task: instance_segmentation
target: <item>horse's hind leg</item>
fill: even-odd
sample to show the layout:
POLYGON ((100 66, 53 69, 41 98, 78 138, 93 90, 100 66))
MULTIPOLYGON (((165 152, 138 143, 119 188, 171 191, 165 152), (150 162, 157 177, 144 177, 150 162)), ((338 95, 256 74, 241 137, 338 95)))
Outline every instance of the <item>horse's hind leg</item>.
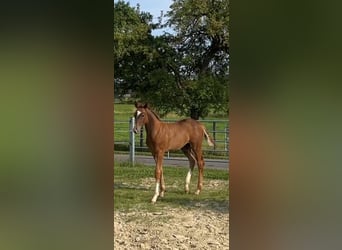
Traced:
POLYGON ((186 177, 185 184, 185 192, 188 193, 189 193, 189 187, 194 166, 196 162, 195 157, 192 151, 190 144, 186 144, 182 149, 183 152, 187 157, 189 161, 189 170, 186 177))
POLYGON ((198 173, 198 178, 197 191, 194 193, 197 195, 201 192, 203 185, 203 178, 204 164, 204 160, 202 152, 201 146, 198 146, 194 148, 194 152, 196 157, 198 167, 199 175, 198 173))

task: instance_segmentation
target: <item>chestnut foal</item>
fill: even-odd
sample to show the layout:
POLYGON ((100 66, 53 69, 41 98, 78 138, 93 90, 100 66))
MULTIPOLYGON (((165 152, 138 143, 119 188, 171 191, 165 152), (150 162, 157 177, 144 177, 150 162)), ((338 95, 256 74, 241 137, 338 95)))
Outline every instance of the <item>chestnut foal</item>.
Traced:
POLYGON ((196 162, 197 162, 199 172, 198 179, 197 190, 195 194, 199 194, 203 185, 203 176, 204 162, 202 150, 202 142, 204 137, 205 137, 209 145, 213 147, 214 143, 210 137, 205 128, 201 123, 193 119, 185 119, 172 123, 163 123, 158 116, 149 108, 147 104, 143 105, 136 102, 135 105, 136 109, 135 116, 135 120, 134 133, 138 133, 141 129, 142 126, 145 126, 147 136, 146 137, 146 143, 152 153, 156 163, 155 174, 156 184, 155 193, 152 199, 152 203, 156 202, 158 196, 163 197, 164 195, 165 187, 162 164, 163 164, 164 153, 170 150, 174 150, 181 149, 188 159, 190 164, 188 173, 186 177, 185 188, 186 193, 189 193, 189 186, 193 170, 196 162))

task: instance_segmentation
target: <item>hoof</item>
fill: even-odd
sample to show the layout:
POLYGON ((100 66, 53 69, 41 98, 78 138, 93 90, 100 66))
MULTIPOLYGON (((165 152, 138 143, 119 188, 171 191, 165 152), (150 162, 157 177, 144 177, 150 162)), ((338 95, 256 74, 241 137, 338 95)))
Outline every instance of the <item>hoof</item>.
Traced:
POLYGON ((164 197, 164 191, 162 191, 159 196, 159 197, 163 198, 161 197, 164 197))
POLYGON ((157 201, 158 195, 154 195, 151 201, 152 204, 153 202, 153 204, 157 201))

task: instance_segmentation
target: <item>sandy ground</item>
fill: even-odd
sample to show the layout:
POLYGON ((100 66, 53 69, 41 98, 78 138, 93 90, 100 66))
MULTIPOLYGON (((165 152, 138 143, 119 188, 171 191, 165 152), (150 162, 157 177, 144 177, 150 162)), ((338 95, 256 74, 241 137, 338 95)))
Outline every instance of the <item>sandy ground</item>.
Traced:
POLYGON ((161 212, 144 212, 136 211, 127 213, 119 212, 114 212, 114 250, 147 249, 173 250, 180 249, 220 249, 224 250, 229 249, 229 219, 228 206, 216 203, 209 203, 199 202, 189 209, 185 208, 168 208, 161 212))

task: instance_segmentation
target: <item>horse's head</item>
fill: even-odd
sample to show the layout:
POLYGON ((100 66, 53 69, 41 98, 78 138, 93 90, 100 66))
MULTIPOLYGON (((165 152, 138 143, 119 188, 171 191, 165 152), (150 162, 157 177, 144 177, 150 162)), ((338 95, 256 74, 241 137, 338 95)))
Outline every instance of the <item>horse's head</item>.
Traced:
POLYGON ((135 125, 133 129, 134 134, 135 133, 137 133, 142 129, 140 128, 148 122, 147 112, 146 110, 148 107, 148 105, 146 104, 142 104, 135 102, 135 104, 136 110, 134 114, 135 120, 135 125))

